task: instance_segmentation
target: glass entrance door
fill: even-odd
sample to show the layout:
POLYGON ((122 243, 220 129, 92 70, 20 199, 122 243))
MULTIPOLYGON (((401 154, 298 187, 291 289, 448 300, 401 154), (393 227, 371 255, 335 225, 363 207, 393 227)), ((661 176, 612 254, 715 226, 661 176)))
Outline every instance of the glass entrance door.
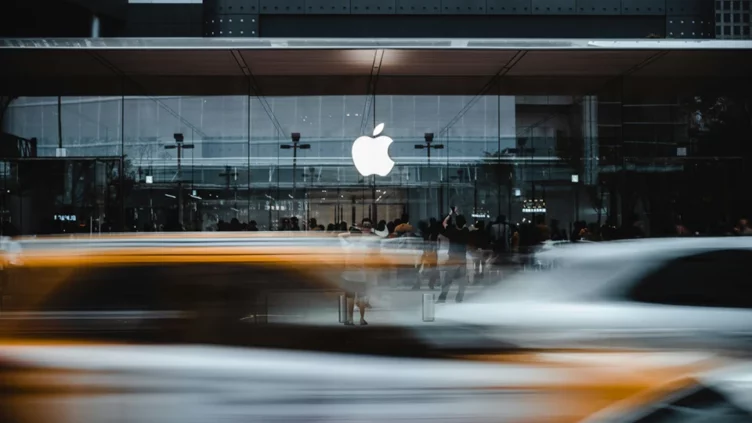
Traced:
POLYGON ((369 218, 376 223, 381 220, 392 221, 400 217, 406 207, 406 191, 402 189, 364 187, 360 188, 329 188, 311 189, 308 193, 308 213, 310 218, 316 219, 317 224, 322 225, 326 228, 331 224, 346 222, 349 228, 354 223, 358 224, 365 218, 369 218))

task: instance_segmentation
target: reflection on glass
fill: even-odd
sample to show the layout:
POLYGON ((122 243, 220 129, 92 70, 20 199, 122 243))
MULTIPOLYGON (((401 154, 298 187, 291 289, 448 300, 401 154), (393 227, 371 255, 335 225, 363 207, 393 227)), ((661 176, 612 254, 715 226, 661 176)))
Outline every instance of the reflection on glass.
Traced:
MULTIPOLYGON (((219 96, 121 97, 21 97, 12 102, 3 121, 3 135, 35 143, 37 157, 109 159, 110 167, 97 177, 110 180, 106 205, 86 200, 102 211, 115 230, 216 230, 220 227, 246 228, 252 220, 259 229, 279 229, 281 223, 295 215, 306 229, 311 218, 324 225, 370 219, 393 221, 405 211, 417 220, 441 217, 452 206, 460 206, 475 220, 495 220, 500 214, 513 224, 555 221, 568 236, 584 222, 595 227, 646 224, 646 235, 668 234, 676 222, 691 220, 698 231, 732 223, 744 214, 737 210, 714 212, 711 205, 699 207, 696 195, 682 189, 688 180, 705 186, 711 179, 718 187, 736 183, 743 152, 734 145, 711 140, 738 139, 743 135, 728 117, 743 113, 744 100, 718 96, 634 99, 607 91, 598 96, 471 96, 407 95, 279 97, 219 96), (354 139, 371 133, 379 122, 394 141, 389 152, 396 164, 388 176, 362 177, 354 168, 351 153, 354 139), (176 149, 167 150, 177 132, 196 148, 183 152, 181 173, 177 171, 176 149), (311 146, 298 152, 294 169, 292 151, 281 149, 293 132, 301 133, 301 142, 311 146), (444 148, 431 150, 430 161, 425 149, 415 149, 427 132, 444 148), (545 213, 523 205, 531 202, 546 202, 545 213)), ((11 163, 5 173, 4 217, 19 199, 11 199, 28 176, 11 163)), ((703 188, 720 204, 729 204, 730 192, 703 188)), ((74 207, 68 192, 60 197, 60 207, 74 207)), ((29 154, 22 151, 4 154, 24 161, 29 154)), ((53 214, 70 214, 58 209, 53 214)))

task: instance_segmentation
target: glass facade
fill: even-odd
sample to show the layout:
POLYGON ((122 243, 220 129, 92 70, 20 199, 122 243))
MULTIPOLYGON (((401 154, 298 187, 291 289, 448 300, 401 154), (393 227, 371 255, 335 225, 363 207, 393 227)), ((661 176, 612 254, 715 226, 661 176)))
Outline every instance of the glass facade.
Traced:
POLYGON ((37 157, 4 161, 2 169, 6 188, 3 198, 3 218, 24 233, 61 232, 61 226, 40 223, 75 218, 77 231, 127 230, 132 231, 178 228, 201 231, 216 230, 220 222, 256 222, 260 229, 278 229, 282 220, 296 215, 304 223, 315 217, 318 224, 396 219, 405 211, 416 221, 444 215, 452 205, 477 220, 493 220, 500 214, 521 225, 537 220, 556 221, 556 230, 569 233, 583 220, 605 237, 613 228, 637 225, 648 236, 670 235, 679 222, 701 232, 716 231, 742 217, 750 205, 735 194, 747 172, 749 128, 740 123, 749 118, 748 99, 717 93, 699 96, 683 94, 629 94, 619 87, 590 96, 526 96, 374 95, 275 97, 237 96, 90 97, 19 97, 10 104, 3 120, 3 133, 35 141, 37 157), (388 151, 396 164, 388 176, 361 176, 354 166, 351 151, 354 139, 371 133, 380 122, 385 124, 384 134, 395 140, 388 151), (35 166, 54 166, 61 171, 44 177, 61 180, 51 204, 34 203, 36 223, 20 225, 21 205, 33 200, 28 179, 35 166), (290 149, 291 133, 300 133, 300 143, 310 144, 310 149, 290 149), (432 149, 425 149, 426 134, 433 134, 432 149), (73 186, 76 180, 85 181, 88 191, 73 186), (185 142, 177 149, 175 137, 182 133, 185 142))

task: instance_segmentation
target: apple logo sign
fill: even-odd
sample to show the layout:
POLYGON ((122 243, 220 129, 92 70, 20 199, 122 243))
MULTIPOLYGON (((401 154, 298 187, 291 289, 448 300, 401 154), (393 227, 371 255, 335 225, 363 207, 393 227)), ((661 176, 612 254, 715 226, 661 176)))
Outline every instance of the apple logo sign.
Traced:
POLYGON ((393 143, 393 139, 387 136, 379 136, 382 132, 385 125, 382 123, 377 125, 373 132, 373 137, 361 136, 354 141, 352 148, 352 156, 355 167, 362 176, 378 175, 383 177, 388 175, 394 167, 395 163, 389 156, 389 146, 393 143))

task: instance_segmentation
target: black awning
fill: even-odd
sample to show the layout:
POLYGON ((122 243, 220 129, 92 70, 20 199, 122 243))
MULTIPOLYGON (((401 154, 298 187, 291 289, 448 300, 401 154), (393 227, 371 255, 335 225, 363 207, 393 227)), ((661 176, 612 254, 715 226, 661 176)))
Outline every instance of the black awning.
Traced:
POLYGON ((729 85, 742 88, 749 85, 752 72, 752 41, 711 40, 362 40, 193 39, 63 39, 59 40, 0 40, 0 95, 86 95, 237 94, 290 95, 363 94, 368 92, 372 76, 378 76, 377 92, 387 94, 479 94, 498 75, 500 83, 493 93, 512 94, 570 94, 594 92, 614 81, 629 78, 636 86, 645 81, 657 81, 653 86, 675 89, 696 89, 698 85, 729 85))

